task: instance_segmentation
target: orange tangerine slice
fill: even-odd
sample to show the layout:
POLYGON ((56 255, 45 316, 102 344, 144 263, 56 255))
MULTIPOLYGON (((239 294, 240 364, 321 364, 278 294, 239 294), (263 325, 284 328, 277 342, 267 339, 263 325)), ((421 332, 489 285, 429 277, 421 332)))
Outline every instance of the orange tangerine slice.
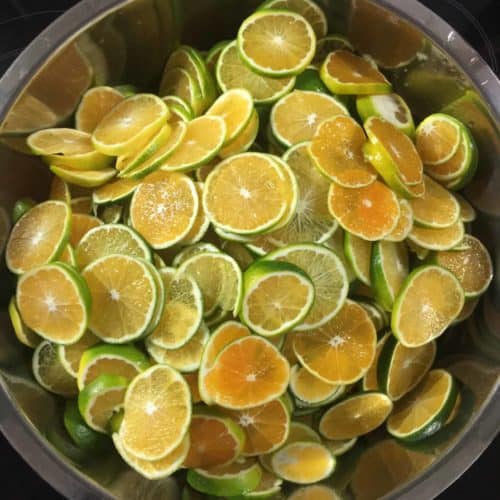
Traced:
POLYGON ((458 220, 450 226, 443 228, 437 228, 425 227, 414 225, 408 236, 409 241, 416 244, 420 247, 430 250, 434 250, 443 251, 451 249, 460 243, 463 239, 465 230, 462 220, 458 220))
POLYGON ((385 237, 385 240, 395 242, 399 242, 405 240, 411 231, 413 227, 413 214, 411 206, 408 200, 404 199, 399 199, 400 211, 400 216, 397 223, 396 227, 385 237))
POLYGON ((76 248, 83 237, 92 229, 103 225, 102 221, 96 217, 91 215, 83 214, 72 214, 71 221, 71 230, 69 238, 69 242, 73 248, 76 248))
POLYGON ((89 133, 93 132, 99 123, 110 110, 124 100, 124 96, 117 90, 111 87, 103 86, 98 86, 87 91, 82 98, 75 115, 75 125, 76 129, 89 133))

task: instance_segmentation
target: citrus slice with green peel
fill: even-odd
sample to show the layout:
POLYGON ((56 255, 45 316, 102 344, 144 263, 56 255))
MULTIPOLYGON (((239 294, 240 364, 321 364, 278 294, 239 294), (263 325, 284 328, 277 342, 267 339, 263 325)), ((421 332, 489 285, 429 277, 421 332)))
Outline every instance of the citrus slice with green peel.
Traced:
POLYGON ((451 271, 458 279, 464 291, 466 298, 473 298, 479 296, 487 289, 493 278, 493 268, 489 252, 480 240, 470 235, 465 235, 463 241, 467 248, 458 251, 454 250, 437 252, 434 258, 435 263, 451 271))
MULTIPOLYGON (((305 319, 313 306, 315 295, 313 280, 300 268, 288 262, 276 261, 260 261, 254 262, 245 272, 243 277, 244 289, 244 295, 240 315, 243 322, 253 331, 260 335, 267 336, 279 335, 295 327, 305 319)), ((341 270, 336 272, 336 276, 342 278, 341 270)), ((343 287, 337 291, 343 292, 343 287)), ((339 293, 338 300, 342 299, 339 293)))
POLYGON ((404 241, 407 237, 411 231, 413 227, 413 212, 410 204, 408 200, 404 199, 399 199, 400 211, 400 216, 397 223, 396 227, 384 238, 386 241, 399 242, 404 241))
POLYGON ((223 159, 238 154, 248 151, 254 143, 259 130, 259 115, 255 109, 252 114, 249 122, 236 139, 226 146, 225 146, 219 151, 218 156, 223 159))
POLYGON ((239 54, 236 41, 232 41, 222 51, 217 62, 216 69, 216 75, 218 84, 223 92, 237 88, 243 88, 250 92, 254 100, 254 104, 266 104, 274 102, 292 90, 295 83, 295 77, 281 78, 272 78, 257 74, 247 67, 240 57, 239 54))
POLYGON ((134 150, 149 137, 153 136, 166 122, 170 115, 167 105, 157 96, 150 94, 135 94, 115 106, 99 123, 92 135, 92 142, 95 148, 102 153, 109 155, 121 155, 134 150))
POLYGON ((413 442, 426 438, 440 430, 446 422, 454 407, 458 393, 458 387, 452 375, 445 370, 435 369, 429 372, 417 387, 394 405, 394 409, 387 422, 387 431, 393 436, 404 441, 413 442))
POLYGON ((423 163, 427 165, 435 165, 443 163, 451 159, 455 154, 459 148, 461 137, 461 133, 464 127, 458 120, 448 115, 441 113, 436 113, 425 118, 418 126, 416 130, 416 146, 423 163))
POLYGON ((311 91, 318 93, 329 94, 329 91, 322 81, 319 75, 319 71, 313 64, 304 70, 301 74, 297 75, 294 90, 311 91))
POLYGON ((92 299, 93 307, 89 322, 89 327, 93 333, 108 343, 125 343, 141 337, 147 329, 154 315, 158 298, 157 286, 150 270, 144 261, 127 255, 112 254, 99 258, 92 262, 83 270, 82 274, 88 285, 92 299))
POLYGON ((368 392, 354 395, 347 398, 331 407, 322 417, 320 421, 319 428, 321 435, 328 439, 351 439, 369 433, 383 424, 393 409, 393 404, 388 396, 380 392, 368 392))
POLYGON ((173 95, 178 97, 187 103, 188 103, 195 116, 199 115, 204 106, 201 91, 199 84, 193 76, 185 69, 179 67, 170 68, 164 75, 163 74, 159 92, 160 95, 173 95))
POLYGON ((181 468, 184 460, 189 450, 190 444, 189 436, 184 437, 180 444, 164 457, 157 460, 144 460, 127 451, 123 445, 119 434, 115 433, 112 437, 116 450, 125 462, 142 476, 150 480, 158 480, 163 478, 167 478, 181 468))
POLYGON ((425 249, 430 250, 443 251, 450 250, 462 242, 465 232, 464 224, 461 220, 457 220, 453 225, 443 228, 431 228, 418 226, 414 225, 408 236, 409 241, 425 249))
POLYGON ((102 374, 97 377, 90 383, 81 390, 78 396, 78 407, 81 415, 88 426, 96 431, 103 433, 107 433, 109 428, 109 423, 114 413, 122 408, 126 390, 131 381, 123 376, 107 374, 102 374))
POLYGON ((344 235, 344 253, 358 279, 362 282, 369 286, 371 285, 370 270, 373 243, 352 234, 346 231, 344 235))
MULTIPOLYGON (((341 261, 333 251, 321 245, 308 243, 290 245, 270 253, 264 258, 268 260, 286 262, 294 265, 303 270, 312 281, 314 289, 314 302, 310 310, 302 321, 294 327, 296 331, 309 330, 323 325, 336 315, 343 305, 346 299, 349 286, 347 276, 341 261)), ((283 308, 287 308, 290 304, 282 303, 283 308)), ((269 300, 276 300, 276 296, 270 296, 269 300)))
POLYGON ((372 115, 390 123, 411 138, 415 136, 415 128, 411 112, 408 106, 401 96, 392 92, 391 94, 386 94, 358 96, 356 100, 356 108, 360 117, 363 122, 367 121, 372 115))
POLYGON ((422 346, 414 348, 408 348, 401 344, 392 334, 385 343, 381 351, 377 371, 381 390, 384 392, 394 401, 398 400, 417 386, 430 369, 434 362, 436 354, 436 342, 432 341, 422 346))
POLYGON ((35 202, 32 198, 22 198, 17 200, 14 205, 12 209, 12 221, 14 224, 26 213, 37 204, 35 202))
POLYGON ((321 67, 320 71, 321 79, 331 92, 337 94, 386 94, 391 92, 391 85, 382 73, 363 58, 354 54, 347 50, 336 50, 328 54, 321 67))
POLYGON ((367 186, 358 188, 348 188, 332 183, 329 190, 328 206, 331 214, 345 230, 363 239, 370 241, 380 240, 392 232, 397 225, 400 214, 399 202, 393 191, 378 180, 367 186))
POLYGON ((77 247, 80 241, 87 232, 96 227, 102 226, 103 222, 95 216, 84 214, 72 214, 71 219, 71 230, 69 238, 69 242, 73 248, 77 247))
POLYGON ((363 391, 376 391, 380 390, 379 386, 378 377, 378 364, 381 352, 385 344, 391 335, 391 332, 386 332, 377 342, 375 356, 371 365, 369 369, 365 374, 362 381, 362 387, 363 391))
POLYGON ((87 285, 80 275, 71 267, 61 262, 38 267, 27 272, 20 277, 17 284, 16 301, 19 311, 24 322, 29 328, 45 339, 62 344, 71 344, 79 340, 84 334, 90 314, 91 299, 87 285))
POLYGON ((54 176, 51 182, 49 194, 49 200, 55 200, 62 201, 70 205, 71 199, 71 195, 70 190, 68 184, 58 177, 54 176))
POLYGON ((276 347, 263 338, 251 335, 240 338, 225 346, 218 355, 213 365, 204 375, 204 386, 214 403, 228 409, 243 410, 267 403, 283 395, 287 387, 289 376, 289 364, 276 347))
POLYGON ((337 116, 322 122, 317 129, 309 148, 310 154, 320 172, 332 181, 342 186, 350 188, 367 186, 375 181, 376 173, 371 164, 365 160, 363 153, 363 146, 366 141, 366 137, 360 125, 352 118, 348 116, 338 115, 337 116))
POLYGON ((82 337, 75 343, 66 345, 62 344, 57 346, 57 350, 60 361, 69 374, 77 379, 80 361, 80 360, 84 352, 88 349, 101 342, 99 338, 93 335, 90 331, 86 331, 82 337))
POLYGON ((57 346, 49 341, 46 340, 38 344, 33 354, 32 363, 32 368, 35 379, 42 387, 50 392, 57 394, 64 397, 72 397, 78 393, 78 390, 75 378, 70 375, 64 368, 61 363, 57 354, 57 346))
POLYGON ((172 265, 175 267, 180 267, 180 265, 191 257, 199 253, 205 252, 210 253, 222 253, 214 244, 207 242, 199 242, 188 246, 180 250, 175 256, 172 261, 172 265))
POLYGON ((182 115, 182 121, 188 122, 194 118, 194 113, 189 103, 185 101, 180 97, 176 95, 167 95, 162 98, 169 108, 172 114, 169 120, 171 124, 178 120, 174 120, 176 114, 178 115, 182 115))
POLYGON ((15 334, 17 339, 24 345, 30 348, 36 348, 37 346, 43 339, 27 326, 22 319, 16 304, 16 299, 14 295, 9 302, 8 311, 10 320, 15 334))
POLYGON ((375 328, 367 312, 357 303, 347 300, 338 313, 326 324, 316 329, 294 334, 293 343, 293 349, 302 366, 315 376, 330 384, 343 384, 352 383, 362 378, 372 364, 375 355, 376 345, 376 333, 375 328))
POLYGON ((390 321, 388 313, 373 299, 369 297, 365 296, 356 296, 355 298, 358 303, 367 311, 371 319, 374 324, 378 334, 386 327, 389 326, 390 321))
POLYGON ((355 51, 351 43, 348 38, 340 34, 331 34, 317 39, 316 53, 312 63, 315 64, 319 67, 322 65, 328 55, 332 52, 338 50, 355 51))
POLYGON ((208 51, 205 57, 205 63, 209 71, 213 74, 215 74, 216 65, 219 58, 221 54, 223 49, 232 41, 230 40, 222 40, 215 43, 208 51))
POLYGON ((123 94, 119 91, 111 87, 105 86, 98 86, 89 90, 84 94, 75 114, 75 125, 76 129, 88 133, 92 133, 104 117, 118 104, 124 100, 123 94))
POLYGON ((37 205, 30 210, 16 223, 11 232, 6 246, 5 255, 7 266, 12 273, 21 274, 56 259, 63 250, 67 243, 71 225, 71 213, 68 205, 60 201, 47 201, 37 205))
POLYGON ((92 201, 96 204, 106 204, 123 200, 132 195, 139 184, 139 181, 126 179, 119 179, 108 183, 94 190, 92 194, 92 201))
POLYGON ((202 355, 209 338, 209 330, 205 324, 202 322, 197 331, 188 341, 178 348, 172 349, 165 349, 153 343, 149 336, 146 342, 146 347, 151 357, 158 363, 163 364, 167 364, 182 373, 189 373, 198 370, 200 366, 202 355))
POLYGON ((292 11, 272 10, 264 10, 256 12, 242 22, 238 32, 237 42, 239 53, 244 62, 256 73, 275 78, 292 76, 301 73, 310 63, 314 56, 316 45, 316 37, 311 26, 304 17, 292 11))
POLYGON ((289 94, 280 99, 273 107, 270 116, 270 121, 272 132, 278 141, 287 147, 305 141, 311 140, 322 122, 337 115, 350 115, 346 107, 330 95, 310 91, 294 90, 289 94))
POLYGON ((157 327, 161 319, 166 300, 166 293, 163 281, 158 269, 149 261, 144 259, 140 259, 145 265, 152 276, 156 291, 156 301, 154 310, 150 321, 144 334, 146 336, 151 334, 157 327))
POLYGON ((106 374, 122 376, 130 380, 134 379, 138 374, 150 366, 147 357, 140 351, 131 345, 97 345, 85 351, 81 357, 78 373, 78 388, 81 390, 102 374, 106 374))
POLYGON ((475 220, 477 216, 476 211, 469 201, 461 195, 459 193, 455 193, 454 195, 460 207, 460 218, 464 223, 471 222, 475 220))
POLYGON ((149 248, 142 238, 132 229, 122 224, 106 224, 90 229, 81 239, 75 251, 78 265, 82 269, 92 262, 100 258, 114 254, 124 255, 151 260, 151 252, 149 248))
POLYGON ((391 320, 391 327, 394 334, 403 345, 409 348, 421 346, 440 336, 458 315, 464 304, 464 292, 457 278, 449 271, 441 267, 432 265, 418 267, 412 271, 403 283, 394 304, 391 320))
POLYGON ((235 498, 239 500, 254 499, 262 499, 273 498, 274 495, 280 494, 283 481, 279 478, 273 473, 265 470, 263 470, 260 482, 254 490, 239 497, 235 498))
POLYGON ((309 22, 317 37, 324 37, 328 31, 328 23, 324 12, 314 1, 308 0, 268 0, 259 6, 258 10, 268 9, 289 10, 297 13, 301 15, 309 22))
POLYGON ((294 365, 291 370, 289 385, 291 393, 298 399, 310 406, 323 405, 325 401, 329 401, 339 390, 339 385, 328 383, 320 379, 299 365, 294 365))
POLYGON ((133 194, 130 206, 130 217, 132 227, 155 249, 167 248, 181 241, 189 232, 195 221, 199 206, 199 201, 194 182, 188 177, 182 173, 157 171, 146 177, 133 194))
POLYGON ((190 469, 187 474, 187 481, 190 486, 196 490, 207 495, 211 495, 227 497, 232 497, 249 493, 255 490, 261 481, 262 474, 262 470, 258 462, 252 459, 241 459, 229 465, 211 467, 204 469, 190 469))
POLYGON ((403 283, 409 272, 408 253, 406 247, 403 243, 399 243, 384 241, 379 241, 374 243, 371 261, 370 273, 372 286, 375 293, 375 297, 379 305, 388 311, 392 310, 394 301, 403 283))
POLYGON ((351 450, 356 444, 358 440, 356 437, 351 439, 343 440, 323 440, 323 443, 335 457, 343 455, 351 450))
POLYGON ((244 431, 245 439, 242 454, 246 456, 256 456, 273 452, 285 443, 288 436, 290 423, 290 412, 283 400, 278 398, 266 404, 243 410, 235 410, 227 412, 230 418, 244 431))
POLYGON ((119 432, 122 445, 127 452, 145 460, 157 460, 165 457, 180 445, 187 433, 191 418, 191 404, 189 388, 181 374, 167 365, 156 365, 143 372, 134 379, 128 387, 124 402, 124 416, 119 432), (167 420, 169 425, 165 426, 167 420))
POLYGON ((222 250, 229 255, 234 258, 242 270, 243 271, 255 260, 254 255, 241 243, 238 242, 224 241, 221 246, 222 250))
POLYGON ((272 467, 275 473, 284 480, 299 484, 311 484, 322 480, 330 476, 334 469, 336 464, 336 460, 326 447, 321 444, 312 442, 301 442, 297 442, 288 444, 273 454, 271 461, 272 467))
MULTIPOLYGON (((204 211, 202 203, 199 203, 198 212, 192 228, 182 241, 182 244, 187 245, 195 244, 203 238, 207 231, 209 226, 210 222, 204 211)), ((202 198, 203 192, 203 184, 200 182, 196 182, 195 185, 199 200, 203 199, 202 198)))
POLYGON ((51 165, 50 169, 53 174, 58 176, 66 182, 78 186, 92 188, 101 186, 111 180, 116 174, 116 170, 113 168, 104 168, 97 170, 88 170, 82 171, 65 168, 61 166, 51 165))
POLYGON ((321 484, 317 485, 312 485, 299 488, 292 493, 288 498, 291 500, 340 500, 341 498, 335 489, 325 484, 321 484))

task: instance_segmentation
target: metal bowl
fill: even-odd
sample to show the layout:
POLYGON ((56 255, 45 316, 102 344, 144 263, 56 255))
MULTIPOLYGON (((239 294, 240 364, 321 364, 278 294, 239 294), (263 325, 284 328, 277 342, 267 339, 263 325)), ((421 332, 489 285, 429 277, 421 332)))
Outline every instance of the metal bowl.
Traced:
MULTIPOLYGON (((25 137, 31 131, 68 122, 83 92, 91 84, 132 83, 145 90, 155 90, 166 58, 178 39, 206 50, 216 40, 233 38, 239 22, 261 2, 250 0, 83 0, 41 33, 15 61, 0 81, 0 255, 4 249, 11 208, 17 198, 28 195, 40 201, 47 196, 49 175, 37 159, 25 154, 25 137)), ((500 114, 500 82, 479 55, 443 20, 415 0, 318 0, 328 14, 331 31, 349 34, 359 48, 386 66, 396 89, 411 105, 418 119, 431 112, 443 110, 460 118, 470 126, 480 149, 480 167, 475 179, 464 193, 480 214, 472 229, 486 244, 498 270, 500 263, 500 137, 498 126, 500 114), (400 51, 406 52, 419 39, 418 49, 406 65, 393 64, 400 51), (387 41, 385 51, 392 46, 394 58, 382 59, 378 47, 382 39, 387 41)), ((30 363, 31 353, 15 340, 6 311, 15 283, 1 259, 0 270, 0 428, 9 441, 38 474, 64 495, 71 499, 106 498, 180 498, 181 480, 170 478, 160 481, 147 481, 125 466, 115 454, 90 462, 81 462, 59 428, 60 401, 36 385, 31 374, 30 363)), ((397 453, 414 465, 395 480, 382 468, 372 495, 402 498, 433 498, 460 476, 479 456, 497 434, 500 422, 500 274, 497 274, 488 292, 481 300, 472 318, 455 326, 440 339, 438 364, 447 367, 470 388, 473 398, 469 412, 452 431, 425 450, 406 450, 394 443, 397 453)), ((355 486, 358 469, 376 440, 388 438, 374 435, 339 460, 339 471, 332 480, 336 487, 355 497, 363 496, 355 486)))

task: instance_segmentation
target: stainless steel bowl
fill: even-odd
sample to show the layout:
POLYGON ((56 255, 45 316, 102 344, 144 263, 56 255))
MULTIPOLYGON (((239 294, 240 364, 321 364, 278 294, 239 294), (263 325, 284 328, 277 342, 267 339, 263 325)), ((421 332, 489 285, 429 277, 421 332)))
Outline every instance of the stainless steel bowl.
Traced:
MULTIPOLYGON (((25 154, 25 135, 31 131, 68 122, 84 90, 91 84, 132 83, 145 90, 156 90, 164 60, 179 39, 205 49, 215 40, 234 37, 236 26, 260 1, 246 0, 83 0, 41 33, 15 61, 0 81, 0 255, 3 251, 13 202, 19 197, 30 196, 40 200, 47 196, 49 176, 38 160, 25 154)), ((411 64, 389 70, 396 89, 412 106, 418 117, 443 109, 465 121, 472 130, 480 148, 480 169, 474 181, 464 192, 480 214, 472 229, 487 244, 497 270, 500 264, 500 139, 498 124, 500 113, 500 82, 479 55, 445 22, 415 0, 318 0, 328 13, 332 30, 355 37, 359 47, 377 57, 373 36, 380 41, 382 35, 396 51, 411 45, 415 38, 425 40, 411 64)), ((35 384, 30 370, 30 352, 16 341, 10 326, 6 309, 15 284, 1 259, 0 267, 0 428, 9 441, 37 473, 70 499, 103 498, 179 498, 179 480, 147 481, 129 469, 115 455, 80 464, 71 446, 58 429, 60 402, 35 384)), ((438 362, 453 371, 472 391, 474 398, 470 411, 455 430, 425 452, 425 466, 410 471, 400 482, 387 483, 381 492, 395 498, 432 498, 458 478, 479 456, 499 431, 500 416, 500 274, 496 274, 490 289, 477 308, 474 317, 458 325, 440 339, 438 362)), ((338 487, 348 487, 366 451, 379 437, 374 437, 341 461, 343 471, 334 478, 338 487)))

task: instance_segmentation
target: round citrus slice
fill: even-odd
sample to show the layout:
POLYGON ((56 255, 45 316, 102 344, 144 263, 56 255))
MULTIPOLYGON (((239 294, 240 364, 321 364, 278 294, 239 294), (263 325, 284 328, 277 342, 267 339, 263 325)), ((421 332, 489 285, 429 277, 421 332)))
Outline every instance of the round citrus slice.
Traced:
POLYGON ((400 211, 400 216, 397 223, 396 227, 387 236, 386 234, 385 240, 395 242, 400 242, 405 240, 411 231, 413 227, 413 214, 411 206, 408 200, 404 199, 399 199, 400 211))
POLYGON ((378 304, 388 311, 392 310, 394 300, 409 272, 408 254, 406 246, 402 243, 383 241, 374 243, 371 261, 371 281, 378 304))
POLYGON ((321 78, 330 91, 335 94, 385 94, 391 92, 391 84, 380 71, 363 58, 358 56, 347 50, 335 50, 329 54, 323 63, 320 72, 321 78))
POLYGON ((170 95, 162 97, 162 98, 168 106, 172 114, 169 120, 169 124, 176 124, 180 121, 183 122, 187 122, 193 119, 195 116, 190 104, 177 95, 170 95))
POLYGON ((336 396, 339 391, 339 386, 335 384, 331 384, 324 381, 312 374, 304 368, 298 365, 294 365, 291 370, 289 386, 292 393, 296 398, 310 406, 322 405, 326 402, 330 402, 332 397, 336 396))
POLYGON ((288 444, 273 454, 271 461, 272 467, 276 474, 284 480, 300 484, 308 484, 320 481, 331 475, 335 467, 336 462, 334 457, 325 446, 318 443, 310 442, 301 442, 297 442, 288 444))
POLYGON ((347 299, 343 307, 328 323, 314 330, 295 333, 293 340, 293 349, 301 364, 311 373, 325 382, 333 384, 343 384, 352 383, 360 379, 368 370, 374 359, 376 347, 376 333, 375 328, 367 312, 359 305, 347 299))
POLYGON ((424 164, 431 165, 441 164, 451 159, 455 154, 459 148, 461 137, 461 133, 463 126, 458 120, 448 115, 441 113, 436 113, 425 118, 418 126, 416 132, 416 146, 424 164))
POLYGON ((89 323, 89 327, 95 335, 110 343, 124 343, 139 338, 147 329, 153 317, 158 299, 157 287, 150 270, 144 262, 136 258, 124 255, 112 254, 98 259, 92 262, 84 269, 82 274, 88 285, 92 299, 93 307, 89 323))
POLYGON ((32 208, 16 223, 11 232, 6 248, 6 262, 10 271, 17 274, 21 274, 56 259, 63 250, 67 243, 71 224, 71 213, 67 204, 60 201, 47 201, 32 208))
POLYGON ((239 410, 251 408, 267 403, 283 395, 287 387, 289 376, 289 365, 287 361, 273 345, 266 340, 256 336, 245 336, 224 347, 217 357, 213 366, 204 375, 204 385, 208 393, 215 403, 225 408, 239 410))
POLYGON ((159 171, 149 175, 134 192, 130 206, 130 214, 131 224, 153 248, 158 249, 169 247, 181 241, 190 231, 198 214, 199 201, 194 182, 184 174, 159 171))
POLYGON ((241 59, 238 50, 236 41, 233 41, 224 48, 221 53, 216 66, 216 75, 219 86, 224 93, 232 89, 241 88, 246 89, 252 95, 255 104, 266 104, 274 102, 292 90, 295 83, 295 77, 281 78, 271 78, 260 75, 249 69, 241 59))
POLYGON ((379 391, 378 372, 378 364, 381 352, 384 345, 387 341, 392 333, 386 332, 377 342, 374 360, 373 361, 369 369, 365 374, 362 381, 362 387, 363 391, 379 391))
POLYGON ((328 200, 330 213, 346 231, 366 240, 373 241, 382 239, 393 231, 397 224, 400 214, 399 202, 393 191, 378 180, 367 186, 358 188, 348 188, 332 183, 330 187, 328 200))
MULTIPOLYGON (((288 262, 260 260, 254 263, 244 272, 244 295, 240 315, 243 322, 253 331, 264 336, 271 336, 281 334, 293 328, 303 321, 311 310, 315 296, 313 281, 302 269, 288 262)), ((338 301, 342 301, 341 294, 345 292, 342 280, 343 276, 341 268, 336 266, 337 260, 330 260, 335 268, 334 273, 339 283, 335 291, 338 301)), ((313 321, 317 320, 316 316, 313 321)), ((335 255, 331 258, 335 259, 335 255)))
MULTIPOLYGON (((178 97, 187 103, 188 103, 195 116, 199 115, 204 107, 204 104, 199 83, 194 75, 190 74, 188 70, 181 67, 173 67, 164 72, 160 86, 159 93, 161 95, 173 95, 178 97)), ((182 112, 186 115, 185 111, 182 112)))
POLYGON ((43 341, 38 345, 33 354, 32 363, 32 368, 35 379, 43 388, 53 393, 66 397, 73 397, 78 391, 75 378, 70 375, 64 368, 61 363, 57 354, 57 346, 49 341, 43 341))
POLYGON ((284 444, 288 436, 290 423, 290 412, 286 405, 281 398, 265 404, 244 410, 236 410, 228 412, 229 417, 238 424, 243 431, 246 437, 242 452, 245 456, 253 456, 270 453, 274 451, 284 444))
MULTIPOLYGON (((295 326, 295 330, 308 330, 323 325, 336 315, 343 305, 346 299, 349 285, 346 273, 341 261, 333 251, 321 245, 309 243, 291 245, 268 254, 265 258, 269 260, 287 262, 292 264, 303 270, 312 281, 314 289, 314 302, 310 310, 300 324, 295 326)), ((276 301, 277 294, 270 299, 276 301)), ((291 304, 283 303, 285 308, 291 304)))
POLYGON ((255 490, 261 481, 262 474, 262 470, 258 462, 252 459, 241 459, 229 465, 211 467, 204 469, 189 469, 187 476, 187 481, 189 485, 197 491, 207 495, 214 495, 220 497, 233 497, 241 495, 245 495, 255 490))
POLYGON ((122 408, 126 390, 130 380, 122 376, 106 374, 103 374, 97 377, 80 391, 78 398, 78 407, 83 418, 88 426, 99 432, 107 433, 109 422, 114 413, 122 408))
POLYGON ((118 104, 124 100, 123 94, 114 88, 106 86, 98 86, 89 90, 84 94, 75 114, 75 126, 77 130, 83 131, 88 133, 92 133, 103 118, 118 104))
POLYGON ((299 488, 292 493, 288 498, 291 500, 340 500, 341 498, 337 492, 332 488, 323 484, 318 485, 312 485, 299 488))
POLYGON ((351 439, 343 440, 323 440, 323 443, 335 457, 343 455, 350 451, 356 444, 358 440, 356 437, 351 439))
POLYGON ((243 21, 239 29, 237 41, 240 55, 247 65, 255 72, 272 77, 285 77, 298 74, 307 67, 314 57, 316 45, 316 37, 310 24, 300 15, 290 11, 261 10, 256 12, 243 21))
POLYGON ((387 431, 392 435, 404 441, 413 442, 426 438, 440 430, 447 420, 453 410, 458 394, 458 387, 451 374, 444 370, 434 369, 429 372, 418 386, 395 404, 394 409, 387 422, 387 431))
POLYGON ((334 440, 351 439, 368 433, 379 427, 387 419, 393 408, 393 404, 388 396, 379 392, 369 392, 365 393, 361 393, 351 396, 336 404, 326 411, 320 420, 319 427, 320 434, 328 439, 334 440))
MULTIPOLYGON (((221 149, 218 154, 220 158, 224 159, 237 154, 243 153, 249 150, 255 142, 259 129, 259 115, 254 108, 250 120, 246 126, 238 136, 238 137, 229 144, 221 149)), ((199 175, 203 175, 201 171, 199 175)), ((205 179, 208 175, 209 171, 205 177, 205 179)))
POLYGON ((139 458, 147 460, 157 460, 163 458, 180 445, 188 431, 191 415, 191 405, 189 388, 183 377, 174 369, 166 365, 156 365, 143 372, 132 381, 127 390, 124 402, 124 416, 119 432, 120 439, 125 450, 139 458), (166 421, 169 425, 165 426, 166 421))
POLYGON ((348 116, 338 116, 322 122, 318 128, 310 145, 309 151, 316 166, 327 178, 342 186, 350 188, 367 186, 375 181, 376 173, 370 163, 365 160, 363 153, 363 146, 366 141, 366 137, 361 127, 355 120, 348 116))
POLYGON ((401 344, 392 334, 385 343, 381 351, 377 371, 381 390, 384 392, 394 401, 399 399, 416 387, 430 369, 434 362, 436 354, 436 342, 432 341, 422 346, 414 348, 408 348, 401 344))
POLYGON ((16 300, 22 319, 27 326, 45 339, 62 344, 71 344, 78 341, 85 332, 90 313, 91 299, 87 285, 80 275, 70 266, 60 263, 56 263, 38 267, 20 276, 17 285, 16 300))
POLYGON ((458 315, 464 304, 464 293, 459 281, 451 272, 438 266, 429 265, 419 267, 413 270, 403 283, 394 304, 391 320, 391 327, 394 334, 403 345, 409 348, 421 346, 440 336, 458 315))
POLYGON ((107 155, 120 155, 131 152, 148 138, 153 136, 165 123, 170 115, 167 105, 158 97, 151 94, 135 94, 115 106, 99 123, 92 135, 92 143, 97 150, 107 155))
POLYGON ((344 235, 344 253, 358 279, 370 287, 370 269, 373 243, 352 234, 346 231, 344 235))
POLYGON ((81 358, 78 373, 78 387, 81 390, 102 374, 107 374, 126 377, 129 381, 133 379, 141 372, 150 366, 146 357, 141 351, 130 345, 97 345, 84 352, 81 358))
POLYGON ((116 170, 113 168, 103 168, 99 170, 90 170, 80 171, 62 167, 62 166, 51 165, 50 168, 51 172, 58 176, 66 182, 78 186, 92 188, 101 186, 113 178, 116 174, 116 170))
POLYGON ((59 358, 62 364, 69 374, 76 378, 78 375, 78 371, 81 357, 86 350, 101 342, 99 338, 93 335, 90 331, 86 331, 82 337, 75 343, 66 345, 60 344, 57 349, 59 358))
POLYGON ((23 344, 28 347, 32 348, 36 348, 38 344, 42 341, 42 338, 40 337, 27 326, 22 319, 18 310, 15 296, 13 296, 9 302, 8 311, 12 326, 17 339, 23 344))
POLYGON ((413 243, 424 249, 431 250, 444 251, 452 249, 462 242, 465 232, 464 224, 461 220, 457 220, 453 225, 445 228, 431 228, 418 226, 414 225, 408 235, 409 242, 413 243))
MULTIPOLYGON (((182 241, 182 244, 189 245, 196 243, 201 240, 206 233, 208 229, 210 222, 204 211, 202 203, 199 203, 198 212, 192 227, 188 234, 184 238, 182 241)), ((202 198, 203 192, 203 184, 200 182, 196 182, 195 185, 199 200, 203 199, 202 198)))
POLYGON ((460 218, 464 223, 471 222, 475 220, 477 216, 476 211, 469 201, 462 196, 458 193, 455 193, 454 195, 460 207, 460 218))

